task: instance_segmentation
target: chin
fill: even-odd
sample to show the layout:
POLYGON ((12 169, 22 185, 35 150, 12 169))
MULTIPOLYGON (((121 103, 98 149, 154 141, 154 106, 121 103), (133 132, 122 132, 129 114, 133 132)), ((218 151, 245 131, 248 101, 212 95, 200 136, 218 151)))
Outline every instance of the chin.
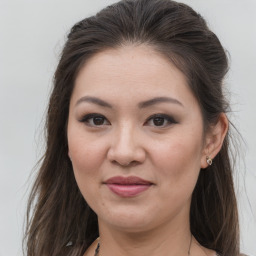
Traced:
POLYGON ((124 232, 133 233, 142 232, 150 229, 154 221, 153 222, 152 214, 148 213, 144 213, 136 211, 131 211, 125 210, 127 211, 111 213, 110 217, 106 213, 103 217, 102 219, 99 215, 99 220, 102 224, 105 223, 115 228, 116 229, 122 230, 124 232))

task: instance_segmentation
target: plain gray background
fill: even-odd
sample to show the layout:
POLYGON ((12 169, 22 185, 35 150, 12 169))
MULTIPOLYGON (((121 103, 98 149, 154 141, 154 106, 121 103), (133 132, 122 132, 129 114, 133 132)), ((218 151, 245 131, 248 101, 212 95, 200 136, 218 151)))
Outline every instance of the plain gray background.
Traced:
MULTIPOLYGON (((31 173, 36 162, 40 157, 43 151, 43 126, 45 110, 52 82, 52 78, 66 34, 73 24, 87 16, 93 14, 108 4, 116 1, 110 0, 0 0, 0 142, 0 256, 7 256, 21 255, 21 243, 26 201, 33 177, 31 173)), ((256 64, 256 0, 183 0, 205 17, 211 29, 217 34, 224 46, 229 51, 231 58, 231 68, 225 84, 232 93, 230 94, 233 112, 230 117, 243 136, 245 144, 241 146, 241 154, 243 160, 237 163, 236 168, 235 182, 239 204, 241 227, 241 246, 244 252, 251 256, 256 255, 256 173, 255 169, 256 149, 256 114, 255 84, 256 64)))

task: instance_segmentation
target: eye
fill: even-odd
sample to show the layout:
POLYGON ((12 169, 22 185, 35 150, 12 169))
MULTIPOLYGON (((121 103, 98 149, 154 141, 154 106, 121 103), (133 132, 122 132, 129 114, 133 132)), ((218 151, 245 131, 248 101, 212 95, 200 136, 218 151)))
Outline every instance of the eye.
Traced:
POLYGON ((97 126, 110 125, 110 123, 103 115, 95 113, 91 113, 86 115, 81 119, 79 121, 84 123, 89 126, 97 126))
POLYGON ((145 124, 151 126, 161 127, 165 127, 170 125, 178 123, 177 122, 174 118, 168 115, 164 114, 156 114, 151 116, 147 119, 147 120, 145 124))

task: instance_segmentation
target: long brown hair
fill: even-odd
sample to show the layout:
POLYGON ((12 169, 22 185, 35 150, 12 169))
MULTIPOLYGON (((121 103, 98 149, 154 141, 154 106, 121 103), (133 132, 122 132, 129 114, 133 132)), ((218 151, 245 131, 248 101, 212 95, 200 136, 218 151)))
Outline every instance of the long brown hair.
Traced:
MULTIPOLYGON (((205 130, 218 120, 220 113, 228 111, 228 105, 223 95, 223 80, 228 69, 228 62, 224 49, 215 34, 209 30, 205 21, 199 14, 186 5, 169 0, 123 0, 104 9, 94 16, 85 19, 74 25, 69 34, 60 59, 54 78, 54 85, 48 108, 46 126, 46 151, 42 159, 40 168, 28 202, 27 223, 27 228, 25 236, 26 246, 25 251, 28 256, 58 256, 81 256, 98 234, 97 216, 90 208, 82 196, 76 183, 68 153, 66 130, 69 108, 69 104, 77 73, 86 61, 92 56, 105 49, 121 47, 126 44, 147 44, 166 57, 178 67, 185 75, 190 86, 200 105, 204 121, 205 130)), ((228 133, 220 151, 214 160, 214 164, 205 170, 201 170, 198 181, 192 196, 190 216, 191 231, 200 244, 216 251, 222 256, 237 256, 239 252, 239 234, 237 205, 234 191, 232 173, 229 152, 229 143, 230 137, 228 133)))

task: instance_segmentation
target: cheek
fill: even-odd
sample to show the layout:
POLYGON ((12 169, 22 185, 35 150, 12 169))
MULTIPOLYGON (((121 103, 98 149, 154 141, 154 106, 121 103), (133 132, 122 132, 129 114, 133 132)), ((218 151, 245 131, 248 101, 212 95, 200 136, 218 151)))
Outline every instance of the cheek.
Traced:
POLYGON ((75 171, 82 172, 92 172, 97 166, 99 164, 103 154, 103 147, 95 137, 90 135, 85 131, 83 126, 75 124, 71 122, 68 128, 68 134, 67 132, 68 140, 69 155, 70 157, 75 171))
POLYGON ((89 172, 93 173, 99 162, 100 153, 97 149, 96 151, 96 146, 90 146, 87 144, 81 143, 81 141, 72 141, 69 145, 69 152, 71 159, 72 157, 72 162, 74 169, 75 172, 80 172, 85 173, 89 172))
POLYGON ((73 140, 70 136, 69 145, 69 153, 72 158, 72 164, 75 178, 79 189, 84 198, 93 210, 95 202, 96 191, 98 191, 99 183, 98 177, 99 173, 100 165, 99 167, 100 159, 100 151, 97 149, 100 147, 93 144, 92 145, 85 143, 83 139, 79 140, 75 135, 73 140))
MULTIPOLYGON (((169 140, 164 142, 159 143, 155 148, 154 159, 154 164, 158 166, 159 171, 162 173, 161 178, 165 179, 167 184, 175 187, 180 186, 184 188, 185 185, 190 186, 194 186, 197 180, 198 175, 200 170, 201 158, 201 146, 202 139, 195 140, 195 136, 188 136, 175 136, 175 138, 169 140)), ((202 138, 199 135, 198 138, 202 138)))
POLYGON ((169 145, 158 147, 157 153, 155 156, 154 160, 155 167, 160 172, 156 176, 159 184, 162 184, 159 188, 159 195, 163 202, 167 205, 171 206, 169 210, 173 212, 172 214, 175 214, 185 207, 185 208, 189 210, 191 197, 197 181, 200 170, 200 159, 199 155, 198 145, 191 143, 189 147, 187 141, 180 138, 181 139, 169 141, 169 145))
POLYGON ((69 155, 71 159, 74 173, 76 181, 81 192, 86 199, 87 199, 89 191, 93 188, 92 187, 98 186, 99 181, 97 180, 100 170, 100 166, 104 158, 103 147, 99 144, 97 140, 92 138, 89 136, 85 136, 83 131, 80 134, 79 130, 72 130, 71 127, 68 131, 68 139, 69 155))

